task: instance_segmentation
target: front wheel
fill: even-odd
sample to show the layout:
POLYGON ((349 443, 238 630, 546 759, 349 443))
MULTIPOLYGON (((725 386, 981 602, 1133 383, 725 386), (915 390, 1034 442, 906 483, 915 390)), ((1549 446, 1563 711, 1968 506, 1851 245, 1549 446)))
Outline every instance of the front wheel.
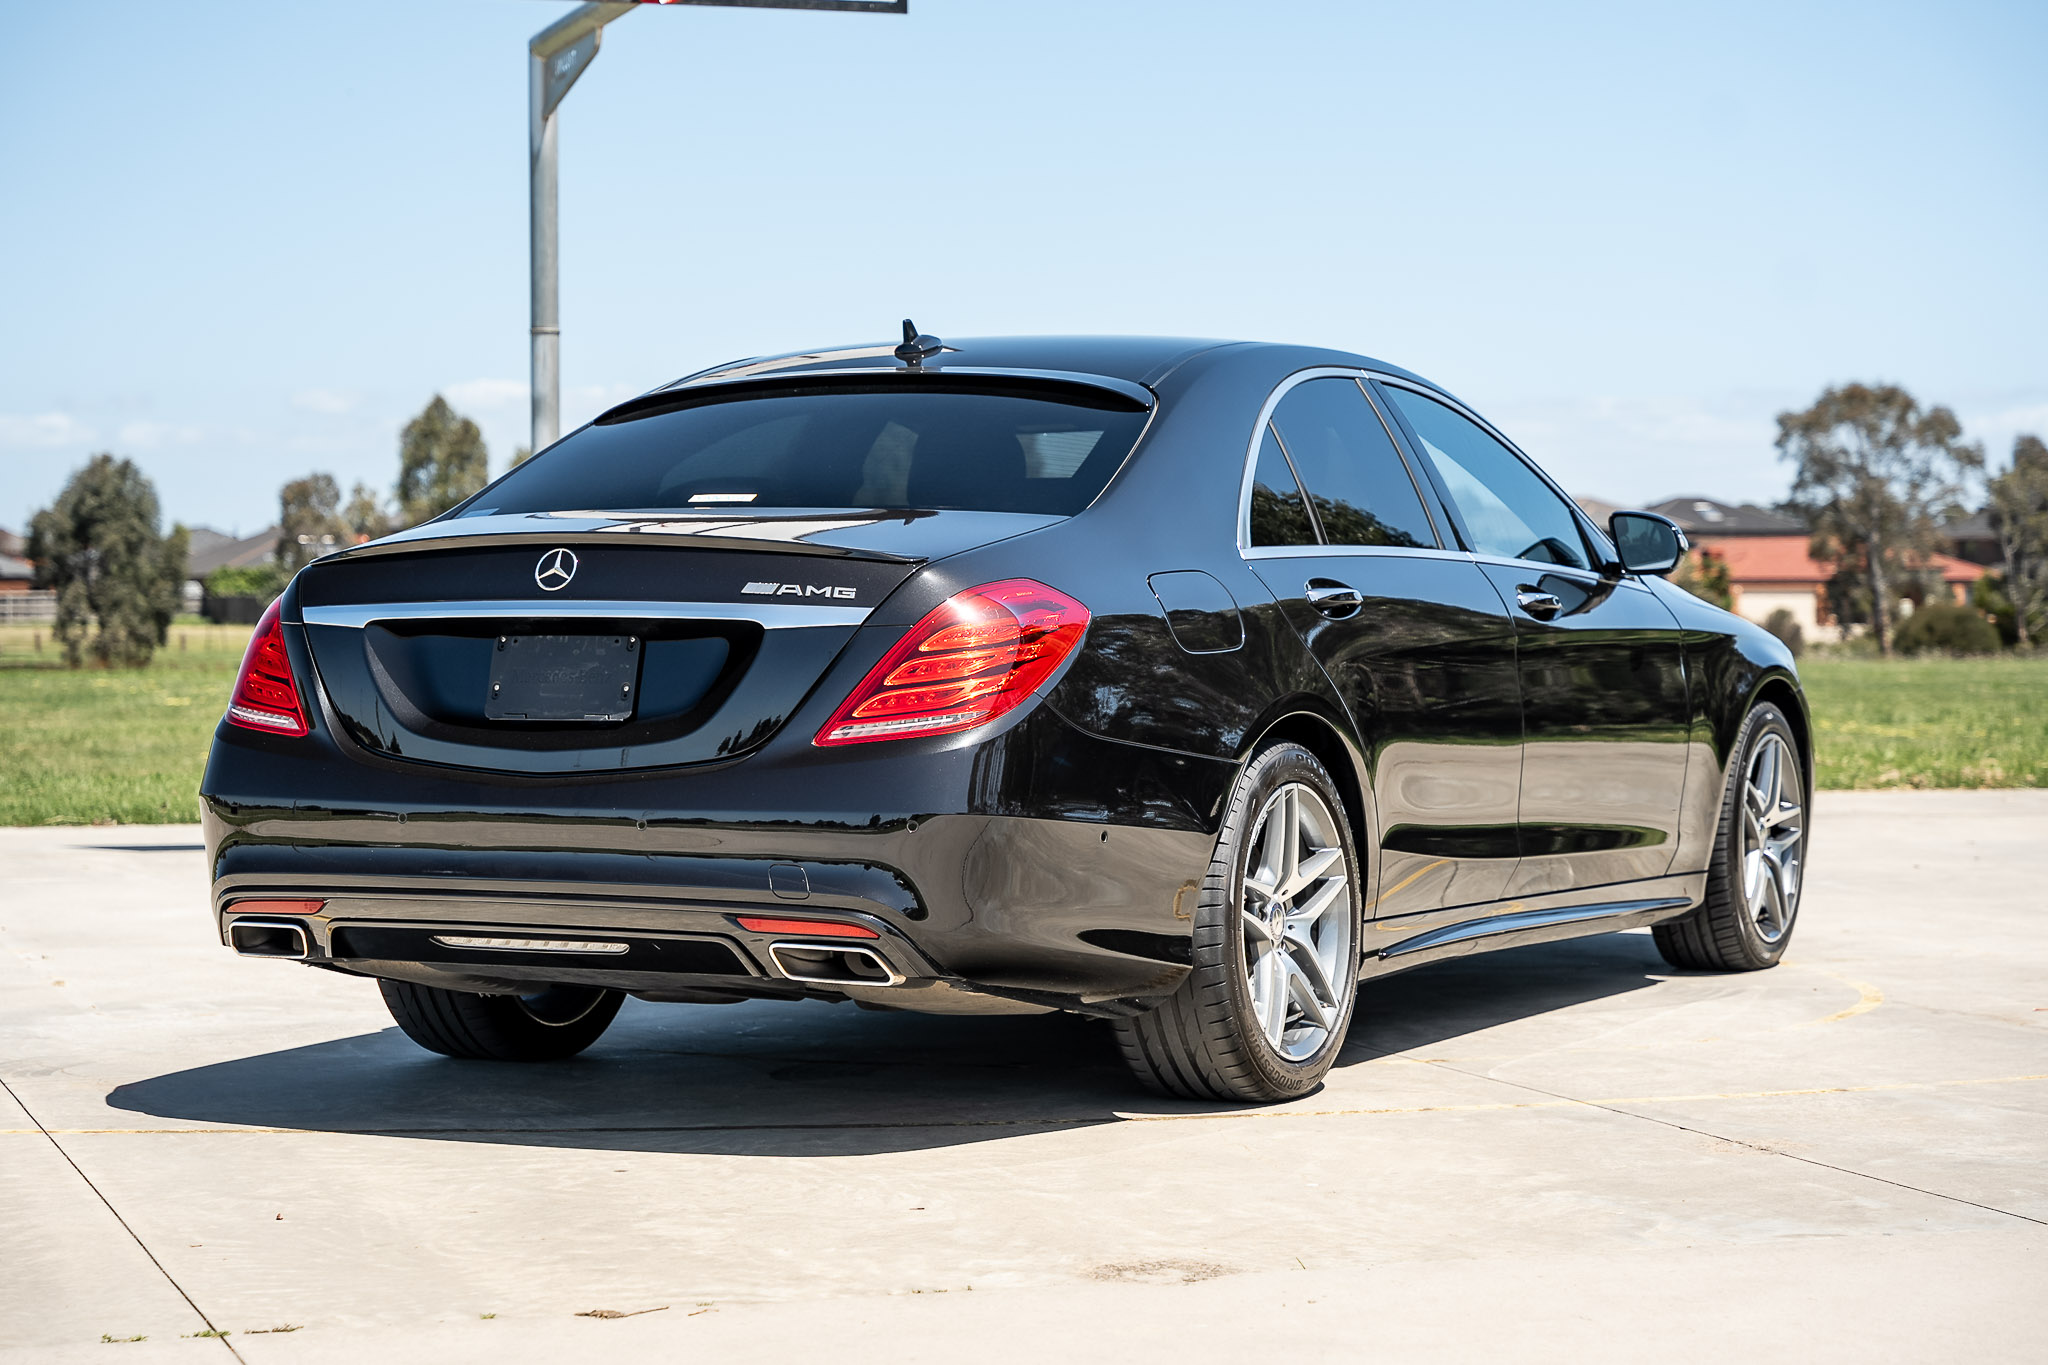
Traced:
POLYGON ((1298 745, 1280 742, 1257 753, 1238 779, 1195 914, 1191 972, 1174 995, 1150 1013, 1116 1022, 1123 1056, 1141 1082, 1159 1093, 1194 1099, 1269 1102, 1298 1097, 1320 1082, 1341 1047, 1354 1008, 1359 972, 1360 879, 1348 820, 1334 783, 1316 757, 1298 745))
POLYGON ((1788 946, 1797 915, 1805 872, 1807 786, 1803 776, 1796 737, 1780 708, 1763 702, 1748 715, 1739 735, 1702 904, 1683 918, 1654 927, 1655 944, 1666 961, 1679 968, 1731 971, 1756 970, 1776 965, 1788 946))
POLYGON ((621 992, 594 987, 559 985, 544 987, 529 995, 487 995, 439 988, 383 978, 379 983, 385 1003, 396 1023, 416 1044, 440 1054, 463 1059, 533 1062, 560 1060, 584 1051, 605 1031, 623 1003, 621 992))

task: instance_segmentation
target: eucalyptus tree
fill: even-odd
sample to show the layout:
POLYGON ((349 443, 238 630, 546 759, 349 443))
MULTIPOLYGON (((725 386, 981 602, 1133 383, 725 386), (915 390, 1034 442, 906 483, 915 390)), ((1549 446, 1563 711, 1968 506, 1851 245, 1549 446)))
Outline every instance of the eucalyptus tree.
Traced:
POLYGON ((1891 618, 1900 589, 1940 543, 1938 520, 1961 505, 1971 473, 1983 469, 1982 449, 1963 440, 1960 423, 1947 407, 1924 408, 1900 386, 1853 383, 1827 388, 1808 410, 1778 414, 1777 449, 1797 467, 1791 501, 1808 522, 1813 557, 1838 565, 1838 574, 1868 597, 1872 629, 1881 654, 1892 653, 1891 618))
POLYGON ((152 483, 130 461, 102 452, 74 474, 54 503, 34 516, 27 553, 36 566, 36 585, 57 591, 57 614, 53 633, 62 644, 70 667, 79 667, 88 655, 103 665, 139 667, 148 664, 178 609, 188 553, 187 529, 178 525, 167 535, 160 532, 160 504, 152 483))

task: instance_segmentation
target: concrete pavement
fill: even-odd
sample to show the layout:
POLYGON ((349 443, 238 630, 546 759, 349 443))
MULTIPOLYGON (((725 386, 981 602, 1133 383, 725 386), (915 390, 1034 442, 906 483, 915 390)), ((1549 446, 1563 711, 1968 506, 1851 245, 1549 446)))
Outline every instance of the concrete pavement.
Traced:
POLYGON ((2048 792, 1826 794, 1818 805, 1812 879, 1790 960, 1773 972, 1735 976, 1673 974, 1638 933, 1444 963, 1369 985, 1347 1054, 1320 1093, 1274 1110, 1233 1110, 1154 1101, 1130 1088, 1101 1029, 1076 1019, 933 1019, 819 1005, 627 1006, 606 1039, 577 1062, 538 1069, 455 1063, 418 1051, 392 1027, 370 983, 231 955, 211 938, 196 831, 188 827, 0 831, 0 1359, 285 1361, 662 1358, 1041 1359, 1054 1352, 1164 1361, 1248 1356, 1569 1359, 2037 1359, 2048 1314, 2048 939, 2048 792))

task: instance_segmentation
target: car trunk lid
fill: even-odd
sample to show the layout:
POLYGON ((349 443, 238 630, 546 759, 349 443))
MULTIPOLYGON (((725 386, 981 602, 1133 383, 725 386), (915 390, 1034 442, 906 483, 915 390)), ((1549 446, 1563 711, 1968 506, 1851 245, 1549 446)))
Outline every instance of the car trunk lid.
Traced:
POLYGON ((341 726, 358 746, 387 758, 526 775, 631 769, 727 760, 758 748, 792 714, 873 607, 928 561, 1054 522, 1054 517, 952 511, 887 514, 808 514, 757 518, 573 515, 478 517, 431 524, 312 564, 296 580, 296 611, 322 690, 341 726))

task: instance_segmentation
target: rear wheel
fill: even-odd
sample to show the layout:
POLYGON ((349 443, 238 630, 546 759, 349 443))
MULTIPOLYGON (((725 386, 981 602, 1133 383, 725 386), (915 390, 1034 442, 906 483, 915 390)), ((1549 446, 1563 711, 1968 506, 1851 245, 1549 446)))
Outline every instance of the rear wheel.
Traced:
POLYGON ((1757 970, 1775 965, 1784 954, 1794 928, 1803 881, 1806 840, 1806 788, 1796 738, 1782 711, 1764 702, 1747 716, 1735 750, 1734 774, 1724 804, 1702 904, 1684 918, 1654 928, 1655 943, 1665 959, 1675 967, 1709 970, 1757 970))
POLYGON ((1142 1083, 1161 1093, 1188 1098, 1264 1102, 1290 1099, 1310 1091, 1326 1073, 1343 1041, 1355 1003, 1359 966, 1359 875, 1348 822, 1334 783, 1316 758, 1298 745, 1280 742, 1255 755, 1238 780, 1195 915, 1192 971, 1176 993, 1155 1010, 1115 1025, 1125 1059, 1142 1083))
POLYGON ((530 1062, 559 1060, 580 1053, 600 1037, 621 1007, 623 994, 598 987, 555 985, 529 995, 488 995, 442 989, 386 978, 378 983, 393 1020, 415 1043, 436 1053, 466 1059, 530 1062))

